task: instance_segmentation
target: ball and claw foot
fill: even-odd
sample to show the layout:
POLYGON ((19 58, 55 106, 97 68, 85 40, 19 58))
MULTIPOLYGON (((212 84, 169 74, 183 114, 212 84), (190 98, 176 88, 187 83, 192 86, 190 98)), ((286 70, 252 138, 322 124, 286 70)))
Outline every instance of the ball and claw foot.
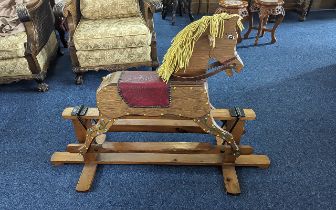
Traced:
POLYGON ((83 83, 83 75, 76 75, 75 81, 76 85, 82 85, 83 83))
POLYGON ((48 85, 47 84, 42 82, 43 83, 40 83, 38 84, 37 89, 39 92, 44 92, 48 91, 48 85))

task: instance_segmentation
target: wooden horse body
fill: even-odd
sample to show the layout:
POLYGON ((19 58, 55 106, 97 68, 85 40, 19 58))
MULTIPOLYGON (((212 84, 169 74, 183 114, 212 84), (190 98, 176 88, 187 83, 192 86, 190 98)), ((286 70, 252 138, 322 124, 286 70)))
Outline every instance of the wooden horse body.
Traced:
MULTIPOLYGON (((79 137, 81 144, 68 146, 68 153, 55 153, 52 158, 53 164, 72 163, 85 163, 84 169, 77 187, 77 191, 88 191, 91 185, 97 164, 153 164, 198 165, 222 165, 225 185, 228 192, 234 194, 241 193, 235 170, 235 165, 267 167, 269 163, 267 156, 257 156, 251 155, 251 148, 239 145, 240 137, 243 133, 244 123, 227 114, 221 115, 211 104, 209 100, 208 87, 206 78, 224 70, 231 77, 233 68, 238 72, 242 69, 243 64, 236 51, 237 37, 237 23, 240 18, 234 15, 224 22, 224 36, 217 38, 209 35, 211 30, 210 25, 194 44, 194 49, 186 69, 179 69, 173 73, 167 85, 170 91, 170 100, 168 106, 144 107, 130 106, 122 96, 119 85, 123 74, 130 74, 126 72, 116 72, 106 76, 97 91, 97 106, 99 111, 91 117, 86 116, 80 121, 83 126, 88 125, 87 120, 95 119, 97 123, 87 126, 79 137), (121 131, 190 132, 207 133, 216 137, 218 145, 214 147, 197 143, 174 142, 146 143, 135 142, 131 143, 107 143, 100 139, 106 137, 105 132, 121 131), (217 119, 228 120, 225 128, 216 124, 217 119), (209 60, 217 60, 209 66, 209 60), (185 130, 174 129, 184 126, 185 130), (239 131, 233 129, 238 124, 239 131), (152 120, 152 127, 147 123, 152 120), (235 132, 233 136, 228 130, 235 132), (126 124, 120 125, 128 120, 126 124), (209 69, 213 69, 212 73, 209 69)), ((141 76, 158 77, 155 72, 135 73, 141 76)), ((78 122, 72 118, 76 129, 80 126, 78 122)), ((245 111, 251 113, 253 118, 253 111, 245 111)), ((224 109, 222 114, 228 112, 224 109)), ((242 117, 248 119, 249 115, 242 117)), ((78 129, 75 133, 80 133, 78 129)))
POLYGON ((227 71, 228 75, 232 75, 232 68, 234 68, 239 72, 244 65, 236 51, 237 37, 237 22, 239 17, 234 17, 224 22, 225 34, 224 38, 219 38, 209 37, 209 27, 203 35, 196 41, 193 53, 190 58, 189 64, 185 70, 180 70, 176 71, 175 79, 169 81, 171 92, 171 101, 168 107, 139 107, 131 107, 124 101, 119 92, 118 87, 120 76, 126 72, 115 72, 106 77, 97 91, 97 106, 101 114, 101 118, 88 137, 85 144, 81 150, 83 154, 88 150, 95 137, 111 127, 116 119, 123 118, 144 118, 175 119, 191 119, 198 123, 201 128, 208 133, 218 136, 231 145, 235 156, 239 156, 239 149, 234 140, 232 135, 217 125, 210 113, 211 109, 208 92, 206 77, 209 65, 209 59, 212 58, 217 60, 216 68, 222 68, 227 71), (212 48, 214 40, 217 46, 212 48), (197 79, 201 77, 204 79, 197 79))

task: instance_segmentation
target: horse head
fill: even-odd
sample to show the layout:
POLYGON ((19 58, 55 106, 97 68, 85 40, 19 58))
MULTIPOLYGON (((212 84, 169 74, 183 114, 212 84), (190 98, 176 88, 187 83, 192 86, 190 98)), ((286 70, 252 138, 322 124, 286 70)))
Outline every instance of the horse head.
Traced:
POLYGON ((167 83, 171 76, 187 79, 192 79, 205 78, 210 75, 215 75, 213 74, 207 74, 208 70, 214 67, 229 70, 234 69, 238 72, 242 69, 243 64, 239 56, 236 51, 236 47, 238 34, 237 29, 242 27, 240 15, 231 15, 224 13, 211 16, 204 16, 201 19, 190 24, 177 34, 172 43, 165 56, 162 64, 158 70, 158 74, 167 83), (211 58, 216 60, 215 64, 209 66, 209 61, 211 58))
POLYGON ((209 34, 209 38, 210 46, 212 45, 214 46, 210 48, 210 57, 217 61, 222 65, 227 65, 231 68, 235 70, 239 73, 244 66, 244 65, 241 59, 236 50, 237 41, 238 39, 238 35, 239 31, 238 30, 240 22, 240 17, 238 16, 234 16, 224 22, 224 26, 223 27, 224 31, 221 37, 211 37, 209 34))

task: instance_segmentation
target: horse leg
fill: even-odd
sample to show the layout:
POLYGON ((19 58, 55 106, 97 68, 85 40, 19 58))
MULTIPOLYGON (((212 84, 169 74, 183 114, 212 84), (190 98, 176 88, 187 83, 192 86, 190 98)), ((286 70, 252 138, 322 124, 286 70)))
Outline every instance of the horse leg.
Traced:
POLYGON ((89 149, 94 139, 102 134, 106 133, 113 124, 115 120, 111 119, 101 118, 96 124, 87 130, 86 134, 86 138, 84 144, 79 150, 79 152, 83 155, 85 155, 89 149))
POLYGON ((202 117, 193 120, 204 130, 204 131, 222 139, 223 140, 223 144, 226 142, 230 145, 233 153, 234 157, 238 157, 240 155, 240 151, 233 137, 233 135, 219 126, 217 124, 213 118, 210 113, 202 117))

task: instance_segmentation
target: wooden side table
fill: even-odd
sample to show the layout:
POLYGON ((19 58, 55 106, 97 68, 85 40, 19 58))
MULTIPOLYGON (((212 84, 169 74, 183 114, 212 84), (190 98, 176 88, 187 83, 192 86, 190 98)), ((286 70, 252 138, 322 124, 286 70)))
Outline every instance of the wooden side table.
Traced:
MULTIPOLYGON (((217 14, 225 12, 229 14, 239 14, 243 19, 247 19, 249 16, 248 6, 248 2, 247 1, 233 0, 221 0, 219 3, 219 7, 216 11, 215 13, 217 14)), ((237 41, 239 44, 242 40, 240 29, 238 29, 238 37, 237 41)))
POLYGON ((272 41, 271 42, 272 44, 276 42, 276 40, 275 33, 277 28, 281 23, 282 22, 285 15, 285 11, 283 6, 285 1, 281 0, 255 0, 252 4, 250 8, 249 24, 249 28, 245 35, 244 34, 244 38, 248 38, 250 33, 253 29, 257 29, 258 31, 255 42, 255 45, 258 45, 259 37, 263 36, 265 32, 270 32, 272 37, 272 41), (277 17, 274 25, 272 29, 270 29, 266 28, 267 23, 270 15, 275 16, 277 17), (255 12, 259 12, 259 26, 257 27, 253 26, 253 17, 252 13, 255 12))

